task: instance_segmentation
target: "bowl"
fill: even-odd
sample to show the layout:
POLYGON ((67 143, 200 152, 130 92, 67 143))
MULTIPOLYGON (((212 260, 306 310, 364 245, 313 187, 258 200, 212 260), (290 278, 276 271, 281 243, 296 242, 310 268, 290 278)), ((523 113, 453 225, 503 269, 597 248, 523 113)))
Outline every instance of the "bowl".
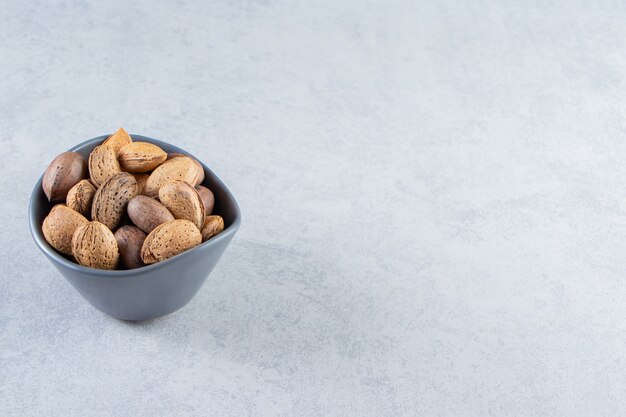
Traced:
MULTIPOLYGON (((215 198, 215 207, 213 212, 222 216, 225 223, 224 232, 192 249, 164 261, 132 270, 102 270, 85 267, 75 263, 59 253, 48 244, 42 233, 42 223, 54 204, 47 201, 41 185, 42 178, 36 183, 31 196, 29 208, 29 219, 31 234, 38 247, 54 266, 84 298, 95 308, 117 319, 137 321, 152 319, 169 314, 185 306, 198 292, 217 263, 239 228, 241 221, 240 209, 234 197, 221 180, 201 162, 205 172, 204 185, 213 191, 215 198)), ((104 135, 86 141, 69 150, 78 152, 87 159, 91 151, 110 135, 104 135)), ((162 141, 139 135, 131 135, 133 140, 153 143, 169 153, 174 152, 194 156, 181 149, 162 141)))

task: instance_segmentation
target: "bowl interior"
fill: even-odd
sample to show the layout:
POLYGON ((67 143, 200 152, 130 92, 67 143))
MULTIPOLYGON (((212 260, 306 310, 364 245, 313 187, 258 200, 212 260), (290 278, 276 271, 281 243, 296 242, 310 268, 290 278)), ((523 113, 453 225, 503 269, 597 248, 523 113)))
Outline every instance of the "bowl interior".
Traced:
MULTIPOLYGON (((98 270, 81 266, 72 261, 52 248, 43 237, 42 228, 43 221, 53 206, 59 203, 49 203, 42 189, 41 183, 43 175, 39 179, 34 188, 31 197, 29 211, 31 232, 40 249, 51 259, 65 264, 73 269, 82 269, 86 272, 95 273, 97 270, 98 275, 127 275, 139 271, 144 271, 148 268, 157 268, 164 263, 189 253, 200 247, 210 245, 219 239, 226 238, 235 233, 239 226, 241 219, 240 210, 234 197, 224 184, 203 162, 199 160, 205 172, 205 178, 202 184, 207 187, 215 194, 215 207, 212 214, 222 215, 226 227, 222 233, 199 246, 165 261, 131 270, 118 270, 112 271, 98 270)), ((110 135, 104 135, 86 141, 70 149, 70 151, 79 152, 86 160, 94 148, 102 143, 110 135)), ((179 153, 191 156, 193 155, 177 147, 162 141, 140 135, 132 135, 133 140, 152 143, 160 147, 167 153, 179 153)))

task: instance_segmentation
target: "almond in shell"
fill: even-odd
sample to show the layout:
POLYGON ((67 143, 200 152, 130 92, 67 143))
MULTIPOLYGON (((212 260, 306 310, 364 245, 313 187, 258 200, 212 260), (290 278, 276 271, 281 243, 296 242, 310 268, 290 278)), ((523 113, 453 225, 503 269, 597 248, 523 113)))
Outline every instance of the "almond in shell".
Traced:
POLYGON ((110 178, 100 186, 96 193, 92 205, 92 220, 100 222, 112 230, 118 226, 124 217, 127 207, 129 201, 137 195, 137 183, 134 177, 128 173, 121 173, 110 178))
POLYGON ((153 230, 146 238, 143 244, 141 252, 141 258, 145 264, 153 264, 168 259, 196 246, 202 242, 202 235, 196 226, 188 220, 178 219, 162 224, 153 230))
POLYGON ((196 165, 192 159, 188 157, 182 156, 171 159, 158 166, 151 174, 146 183, 143 194, 152 197, 156 197, 161 186, 166 183, 172 181, 182 181, 192 186, 196 185, 199 173, 196 165))
POLYGON ((167 153, 156 145, 145 142, 133 142, 121 148, 117 155, 122 170, 135 173, 151 171, 163 163, 167 158, 167 153))
POLYGON ((66 202, 67 207, 76 211, 86 217, 90 216, 93 198, 96 192, 96 189, 89 180, 85 179, 79 182, 70 189, 67 195, 66 202))
POLYGON ((143 194, 143 191, 148 178, 149 178, 149 175, 144 173, 136 173, 132 174, 135 178, 137 182, 138 186, 138 194, 143 194))
POLYGON ((85 225, 78 227, 74 233, 72 240, 72 253, 80 265, 87 266, 93 268, 110 270, 117 267, 119 260, 119 252, 117 242, 113 234, 109 228, 103 224, 96 221, 93 221, 85 225))
POLYGON ((48 215, 44 220, 42 226, 42 231, 47 242, 58 251, 64 254, 72 254, 71 242, 73 234, 77 228, 88 223, 88 220, 81 214, 63 205, 59 204, 54 206, 48 215))
POLYGON ((180 157, 187 157, 193 160, 193 161, 196 166, 197 172, 197 176, 196 183, 193 185, 198 185, 202 183, 204 181, 205 177, 204 169, 200 162, 196 159, 190 156, 181 154, 179 153, 169 153, 168 156, 168 160, 180 157))
POLYGON ((144 232, 149 233, 160 224, 176 219, 167 208, 156 199, 142 195, 138 195, 129 201, 127 210, 131 221, 144 232))
POLYGON ((115 154, 117 155, 121 148, 133 142, 130 136, 124 128, 119 128, 114 134, 110 136, 104 141, 102 145, 108 146, 113 149, 115 154))
POLYGON ((182 181, 174 181, 164 184, 159 190, 159 199, 164 206, 171 212, 176 219, 185 219, 191 221, 200 230, 204 222, 205 212, 203 202, 195 188, 182 181))
POLYGON ((92 183, 97 187, 101 186, 106 180, 122 172, 117 157, 116 151, 112 146, 103 144, 95 148, 91 153, 89 157, 89 172, 92 183))
POLYGON ((222 232, 224 229, 224 221, 222 217, 218 215, 211 215, 206 217, 204 224, 201 230, 201 233, 203 238, 203 242, 208 240, 222 232))
POLYGON ((56 202, 65 200, 68 192, 74 185, 87 176, 87 165, 82 155, 76 152, 64 152, 56 157, 47 168, 42 179, 42 188, 49 202, 56 202))

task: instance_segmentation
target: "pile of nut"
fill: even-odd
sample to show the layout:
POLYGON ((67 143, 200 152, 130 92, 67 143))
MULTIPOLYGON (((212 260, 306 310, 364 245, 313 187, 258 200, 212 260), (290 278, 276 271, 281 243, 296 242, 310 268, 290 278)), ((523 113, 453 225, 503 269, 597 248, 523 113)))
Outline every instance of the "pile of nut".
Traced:
POLYGON ((224 219, 218 215, 211 215, 215 204, 213 192, 200 184, 204 179, 204 170, 197 160, 182 154, 168 154, 158 146, 145 142, 134 142, 126 131, 121 128, 91 152, 88 162, 78 152, 65 152, 55 158, 44 173, 42 187, 49 202, 66 202, 54 206, 43 222, 42 231, 47 242, 58 251, 75 259, 80 265, 101 269, 131 269, 159 262, 184 252, 219 234, 224 228, 224 219))

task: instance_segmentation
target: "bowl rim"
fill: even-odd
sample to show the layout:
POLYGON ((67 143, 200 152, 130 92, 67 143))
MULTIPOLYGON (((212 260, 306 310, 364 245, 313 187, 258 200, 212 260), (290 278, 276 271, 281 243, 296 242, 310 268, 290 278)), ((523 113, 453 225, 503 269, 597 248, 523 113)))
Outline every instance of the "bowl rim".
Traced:
MULTIPOLYGON (((190 156, 199 161, 205 171, 224 192, 231 201, 234 208, 235 216, 231 224, 216 236, 187 251, 160 262, 129 270, 104 270, 83 266, 68 260, 51 247, 45 239, 40 226, 34 214, 34 206, 38 197, 38 193, 42 192, 42 185, 43 173, 37 181, 30 196, 28 209, 29 215, 29 226, 32 237, 39 248, 52 262, 61 263, 65 268, 82 273, 107 278, 121 278, 148 273, 164 267, 175 261, 182 260, 186 257, 191 256, 198 251, 215 246, 222 240, 232 238, 241 225, 241 210, 234 196, 220 178, 201 161, 190 153, 170 143, 139 134, 129 134, 133 140, 150 142, 162 147, 164 144, 175 152, 190 156)), ((70 148, 67 152, 71 152, 96 142, 101 142, 112 134, 95 137, 84 141, 70 148)))

